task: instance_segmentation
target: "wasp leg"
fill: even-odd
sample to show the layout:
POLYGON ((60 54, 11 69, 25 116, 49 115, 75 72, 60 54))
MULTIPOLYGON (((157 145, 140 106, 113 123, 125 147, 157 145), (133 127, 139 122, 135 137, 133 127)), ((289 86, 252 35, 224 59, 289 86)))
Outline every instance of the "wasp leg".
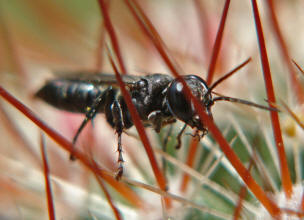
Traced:
POLYGON ((183 132, 184 132, 187 126, 186 122, 183 127, 180 131, 177 137, 177 140, 178 142, 175 148, 178 149, 180 149, 182 142, 181 140, 183 132))
POLYGON ((113 120, 113 122, 114 128, 118 136, 118 144, 117 148, 118 156, 118 167, 117 171, 116 176, 115 175, 116 180, 120 180, 123 174, 123 162, 124 162, 122 154, 123 150, 122 151, 121 137, 123 130, 124 126, 123 122, 123 118, 122 109, 119 102, 116 100, 115 99, 112 105, 111 104, 111 109, 113 120))
POLYGON ((204 136, 208 134, 208 129, 207 128, 203 128, 202 133, 200 137, 200 139, 204 137, 204 136))
POLYGON ((95 117, 99 109, 103 103, 104 102, 105 94, 107 94, 107 90, 104 92, 100 93, 96 99, 94 101, 92 105, 93 106, 88 107, 88 110, 85 116, 85 118, 80 126, 77 131, 74 137, 72 142, 73 146, 70 156, 70 160, 75 160, 75 158, 73 154, 74 152, 74 147, 81 132, 87 123, 95 117))
POLYGON ((202 134, 199 134, 200 130, 196 130, 195 134, 194 135, 190 133, 186 133, 186 135, 189 135, 193 137, 194 138, 198 138, 199 140, 203 138, 204 136, 208 134, 208 129, 204 128, 200 131, 202 131, 202 134))
POLYGON ((159 110, 155 110, 157 111, 152 111, 148 116, 148 120, 152 122, 154 130, 158 133, 159 133, 162 126, 162 112, 159 110))
POLYGON ((161 128, 166 125, 169 124, 171 124, 177 121, 173 118, 171 118, 163 114, 163 112, 159 110, 154 110, 156 111, 152 111, 148 116, 148 120, 152 123, 154 130, 158 133, 159 133, 161 128))
POLYGON ((123 174, 123 162, 124 162, 122 154, 123 151, 122 150, 121 137, 123 129, 123 121, 122 110, 118 101, 116 99, 113 103, 112 108, 112 113, 114 125, 115 130, 118 136, 118 144, 117 148, 118 154, 118 169, 115 178, 118 180, 120 180, 123 174))
POLYGON ((121 137, 121 133, 117 133, 118 135, 118 145, 117 149, 118 153, 118 165, 117 172, 115 176, 115 178, 118 182, 120 180, 123 174, 123 164, 124 160, 122 154, 123 150, 122 152, 121 137))

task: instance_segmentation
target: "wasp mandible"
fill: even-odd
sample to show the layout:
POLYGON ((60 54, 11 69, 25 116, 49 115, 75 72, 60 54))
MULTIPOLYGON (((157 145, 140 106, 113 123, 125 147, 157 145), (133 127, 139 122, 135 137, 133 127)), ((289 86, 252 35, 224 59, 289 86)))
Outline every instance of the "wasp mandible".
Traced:
MULTIPOLYGON (((166 125, 171 124, 179 120, 183 121, 185 125, 178 136, 178 146, 180 146, 180 138, 186 126, 189 126, 203 132, 203 134, 207 133, 207 129, 200 119, 194 108, 193 103, 185 97, 183 85, 181 82, 182 78, 186 83, 195 97, 200 101, 204 108, 206 113, 212 118, 211 107, 217 101, 225 101, 236 102, 267 110, 277 110, 274 108, 268 107, 244 100, 223 96, 212 97, 212 90, 223 80, 225 76, 218 80, 209 87, 203 79, 195 75, 186 75, 181 78, 174 78, 168 75, 155 73, 144 76, 123 75, 122 78, 131 96, 133 103, 137 110, 142 121, 145 126, 152 126, 156 132, 160 132, 160 129, 166 125)), ((115 178, 120 179, 123 173, 123 161, 121 139, 122 132, 127 129, 133 126, 132 119, 124 99, 120 92, 119 86, 114 75, 101 73, 88 74, 84 72, 76 72, 61 75, 56 78, 48 81, 35 95, 54 107, 67 111, 85 114, 85 118, 79 128, 73 139, 73 145, 75 145, 78 137, 85 125, 96 116, 97 113, 104 113, 107 121, 116 132, 118 137, 118 170, 115 178)), ((71 153, 71 159, 73 159, 73 153, 71 153)))

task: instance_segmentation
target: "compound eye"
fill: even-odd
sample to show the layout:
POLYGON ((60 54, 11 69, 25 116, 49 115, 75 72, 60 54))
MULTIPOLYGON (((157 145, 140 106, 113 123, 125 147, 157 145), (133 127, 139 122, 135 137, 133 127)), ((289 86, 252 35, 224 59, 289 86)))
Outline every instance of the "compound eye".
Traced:
POLYGON ((191 105, 187 100, 184 94, 183 90, 183 85, 180 81, 176 80, 174 80, 169 87, 167 93, 167 99, 169 107, 169 109, 173 115, 174 115, 179 119, 185 122, 187 122, 191 120, 194 114, 194 111, 191 105))

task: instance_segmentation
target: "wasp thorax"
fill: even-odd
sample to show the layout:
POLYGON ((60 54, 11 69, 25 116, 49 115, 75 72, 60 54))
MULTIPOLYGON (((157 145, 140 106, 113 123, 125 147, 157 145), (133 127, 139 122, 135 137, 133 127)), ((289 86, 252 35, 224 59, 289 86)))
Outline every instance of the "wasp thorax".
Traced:
MULTIPOLYGON (((174 79, 171 83, 168 89, 167 94, 167 102, 170 110, 172 114, 192 127, 195 127, 202 131, 204 128, 195 110, 193 102, 189 100, 186 96, 184 91, 184 87, 180 79, 174 79)), ((212 98, 210 93, 207 94, 208 90, 207 84, 204 80, 197 76, 193 75, 189 75, 183 77, 183 78, 190 89, 192 93, 202 104, 205 108, 206 112, 211 116, 210 109, 211 104, 212 106, 212 98)))

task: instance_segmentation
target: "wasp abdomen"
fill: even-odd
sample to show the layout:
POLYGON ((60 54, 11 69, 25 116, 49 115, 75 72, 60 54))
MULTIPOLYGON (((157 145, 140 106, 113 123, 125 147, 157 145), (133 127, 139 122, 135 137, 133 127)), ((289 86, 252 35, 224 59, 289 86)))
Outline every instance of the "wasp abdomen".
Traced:
MULTIPOLYGON (((91 106, 98 96, 103 93, 106 88, 101 87, 88 82, 84 82, 75 80, 57 79, 58 80, 53 80, 46 83, 36 94, 36 96, 42 99, 51 105, 57 108, 68 111, 72 112, 81 113, 86 113, 88 109, 87 108, 91 106)), ((100 107, 99 111, 103 112, 104 108, 100 107)))

